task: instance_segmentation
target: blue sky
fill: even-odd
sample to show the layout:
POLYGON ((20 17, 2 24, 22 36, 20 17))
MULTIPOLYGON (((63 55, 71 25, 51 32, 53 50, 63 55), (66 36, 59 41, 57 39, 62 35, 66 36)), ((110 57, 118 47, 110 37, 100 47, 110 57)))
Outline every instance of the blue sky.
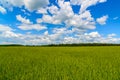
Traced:
POLYGON ((70 43, 120 43, 120 31, 119 33, 120 27, 120 9, 119 11, 120 4, 119 6, 120 1, 118 0, 67 0, 33 0, 7 0, 4 0, 0 1, 0 44, 21 44, 34 45, 49 44, 70 43))

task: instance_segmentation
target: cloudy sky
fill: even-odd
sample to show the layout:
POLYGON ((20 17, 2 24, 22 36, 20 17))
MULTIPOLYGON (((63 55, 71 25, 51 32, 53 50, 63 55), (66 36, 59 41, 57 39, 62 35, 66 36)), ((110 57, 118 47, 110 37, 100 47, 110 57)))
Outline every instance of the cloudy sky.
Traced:
POLYGON ((19 44, 36 45, 49 44, 70 43, 116 43, 120 43, 120 4, 119 6, 120 0, 0 0, 0 44, 19 44))

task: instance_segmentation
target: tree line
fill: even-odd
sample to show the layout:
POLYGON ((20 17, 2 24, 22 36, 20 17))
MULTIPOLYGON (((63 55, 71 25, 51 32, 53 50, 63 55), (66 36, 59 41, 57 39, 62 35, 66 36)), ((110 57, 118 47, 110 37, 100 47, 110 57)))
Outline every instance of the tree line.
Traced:
POLYGON ((79 44, 74 43, 72 44, 56 44, 44 45, 42 46, 120 46, 120 44, 116 44, 110 43, 112 44, 108 43, 77 43, 79 44))
POLYGON ((120 46, 120 44, 106 43, 74 43, 72 44, 54 44, 40 45, 28 45, 14 44, 10 44, 0 45, 1 46, 9 46, 7 47, 12 46, 36 46, 40 47, 38 46, 46 47, 50 47, 54 46, 52 47, 57 46, 67 46, 65 47, 69 46, 73 47, 72 46, 74 47, 75 46, 120 46))

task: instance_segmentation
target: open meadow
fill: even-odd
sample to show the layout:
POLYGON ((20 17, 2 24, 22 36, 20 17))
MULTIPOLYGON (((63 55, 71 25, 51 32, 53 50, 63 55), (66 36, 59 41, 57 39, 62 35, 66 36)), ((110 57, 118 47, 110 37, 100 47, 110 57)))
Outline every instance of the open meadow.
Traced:
POLYGON ((0 47, 0 80, 120 80, 120 47, 118 46, 102 46, 74 47, 19 47, 15 46, 17 47, 0 47))

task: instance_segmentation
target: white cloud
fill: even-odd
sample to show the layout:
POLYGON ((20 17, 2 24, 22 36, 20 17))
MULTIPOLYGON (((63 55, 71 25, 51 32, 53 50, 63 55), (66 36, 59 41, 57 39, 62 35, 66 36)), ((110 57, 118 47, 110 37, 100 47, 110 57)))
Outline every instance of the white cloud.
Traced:
POLYGON ((0 34, 1 32, 0 37, 5 38, 18 38, 22 35, 18 33, 19 34, 12 32, 15 30, 13 29, 9 26, 4 25, 0 24, 0 34))
POLYGON ((86 39, 83 41, 88 42, 99 42, 100 39, 101 41, 101 35, 97 32, 93 32, 89 33, 85 33, 83 37, 83 39, 86 39))
POLYGON ((0 24, 0 32, 11 31, 13 31, 11 30, 13 29, 8 26, 0 24))
MULTIPOLYGON (((42 20, 44 22, 48 23, 52 23, 53 22, 53 18, 49 15, 43 15, 42 20)), ((40 19, 39 20, 40 22, 40 19)))
POLYGON ((23 4, 23 0, 3 0, 9 3, 7 4, 12 4, 10 5, 21 7, 23 4))
MULTIPOLYGON (((35 30, 39 31, 42 30, 47 29, 47 27, 39 24, 33 24, 30 20, 25 18, 24 16, 24 19, 21 15, 17 15, 16 17, 18 21, 22 22, 23 23, 19 25, 18 28, 22 30, 35 30)), ((37 23, 40 23, 40 20, 38 18, 37 23)))
POLYGON ((31 13, 29 11, 28 13, 26 9, 21 9, 21 11, 25 14, 23 15, 30 16, 31 16, 31 13))
POLYGON ((20 7, 24 5, 23 0, 0 0, 0 4, 4 5, 2 6, 12 11, 14 6, 16 7, 20 7))
POLYGON ((46 7, 49 3, 49 0, 24 0, 24 3, 26 8, 31 11, 36 10, 37 10, 42 7, 46 7))
POLYGON ((96 28, 95 25, 94 19, 92 18, 90 12, 88 11, 86 11, 80 15, 75 15, 71 18, 65 21, 67 25, 68 26, 72 26, 76 27, 80 29, 95 29, 96 28), (78 25, 78 23, 79 23, 79 24, 78 25))
POLYGON ((70 36, 66 37, 68 36, 64 37, 64 38, 61 43, 66 43, 70 44, 73 43, 120 43, 120 38, 116 38, 114 37, 115 35, 116 34, 112 35, 114 34, 108 34, 108 35, 107 37, 103 37, 100 33, 96 32, 92 32, 90 33, 81 34, 77 37, 68 37, 70 36), (110 35, 112 36, 110 37, 108 36, 110 35))
POLYGON ((108 38, 112 38, 118 35, 115 34, 113 33, 111 34, 110 35, 109 33, 108 38))
MULTIPOLYGON (((31 11, 36 10, 36 13, 39 14, 43 14, 42 18, 40 18, 36 19, 37 24, 33 24, 30 20, 25 17, 23 17, 20 15, 18 15, 16 16, 17 20, 21 22, 20 26, 19 24, 18 27, 19 29, 24 30, 35 30, 39 31, 42 30, 46 30, 43 34, 33 34, 29 32, 25 34, 13 32, 13 28, 12 30, 9 26, 1 25, 0 26, 0 36, 2 36, 2 39, 9 40, 10 40, 9 43, 14 43, 29 44, 36 45, 43 44, 62 43, 72 43, 91 42, 96 42, 105 43, 103 42, 109 43, 113 42, 116 43, 120 43, 120 39, 119 38, 115 38, 116 35, 114 34, 108 34, 108 36, 107 37, 103 37, 100 33, 96 31, 96 32, 85 33, 85 31, 91 29, 95 29, 96 27, 96 23, 94 19, 94 17, 92 17, 91 13, 87 8, 93 5, 97 5, 95 4, 106 2, 106 0, 72 0, 65 2, 63 1, 65 0, 58 0, 59 9, 58 7, 54 5, 50 6, 46 6, 49 4, 49 0, 9 0, 1 0, 0 3, 4 4, 3 7, 4 8, 10 8, 14 6, 17 7, 25 6, 25 10, 22 11, 26 14, 27 10, 31 11), (47 30, 47 26, 41 25, 41 23, 60 24, 64 25, 61 29, 58 25, 59 28, 51 27, 51 31, 47 30), (77 14, 74 13, 72 8, 71 5, 81 5, 80 12, 77 14), (50 12, 51 14, 51 15, 47 13, 50 12)), ((106 22, 108 18, 108 16, 106 15, 96 20, 100 25, 106 24, 106 22)), ((4 14, 7 11, 3 11, 4 14)), ((1 9, 0 11, 2 12, 1 9)), ((1 41, 1 37, 0 39, 1 41)))
POLYGON ((47 9, 45 8, 39 8, 36 13, 37 13, 40 14, 38 13, 43 14, 47 14, 47 9))
POLYGON ((59 2, 60 9, 59 9, 55 6, 54 5, 48 8, 49 12, 54 16, 47 15, 47 14, 42 16, 44 17, 42 18, 43 22, 54 24, 61 24, 61 23, 66 21, 67 19, 71 19, 69 18, 73 16, 71 15, 75 15, 74 14, 71 7, 69 2, 59 2))
POLYGON ((106 0, 101 0, 98 2, 102 3, 108 1, 106 0))
POLYGON ((44 34, 45 36, 49 35, 48 31, 45 31, 44 34))
POLYGON ((20 16, 22 15, 17 15, 16 17, 18 21, 22 22, 24 24, 32 24, 32 23, 29 19, 25 19, 27 18, 20 16))
POLYGON ((102 39, 98 42, 101 43, 120 43, 120 38, 100 38, 102 39))
POLYGON ((2 33, 2 37, 3 36, 6 38, 18 38, 22 35, 21 34, 17 34, 11 31, 6 31, 2 33))
POLYGON ((1 0, 0 3, 5 7, 9 9, 11 9, 15 6, 16 7, 22 7, 24 5, 27 10, 31 11, 36 10, 40 8, 45 7, 49 4, 49 0, 1 0))
POLYGON ((53 43, 59 42, 63 41, 60 39, 62 39, 64 34, 65 34, 66 30, 65 28, 55 28, 55 30, 54 28, 52 32, 54 33, 49 35, 48 33, 47 37, 52 41, 53 41, 53 43))
POLYGON ((37 19, 36 20, 37 23, 42 23, 44 21, 40 18, 39 18, 37 19))
POLYGON ((57 6, 51 5, 53 6, 48 7, 48 9, 51 13, 52 14, 56 14, 57 11, 58 13, 59 8, 58 10, 57 6))
MULTIPOLYGON (((52 33, 53 32, 52 34, 49 34, 49 32, 47 30, 44 32, 44 34, 32 34, 32 33, 30 33, 28 34, 26 33, 27 34, 17 33, 12 31, 12 29, 8 26, 7 27, 9 27, 8 29, 7 28, 5 28, 6 26, 2 25, 2 27, 0 27, 0 30, 3 26, 5 29, 1 30, 0 32, 3 32, 0 35, 1 38, 0 38, 0 41, 2 41, 2 43, 11 43, 12 44, 12 43, 16 43, 16 44, 23 44, 26 45, 27 44, 27 45, 42 45, 42 44, 59 44, 59 43, 69 43, 70 44, 70 43, 86 43, 87 42, 87 43, 120 43, 120 38, 115 38, 116 34, 113 33, 113 34, 108 34, 108 36, 107 37, 104 37, 99 33, 97 31, 96 32, 85 33, 85 34, 84 33, 79 34, 79 36, 69 36, 69 34, 71 34, 71 32, 65 28, 56 28, 56 29, 53 29, 52 33), (5 29, 7 29, 6 31, 5 29), (10 29, 9 28, 10 28, 10 29), (3 41, 2 40, 3 40, 3 41)), ((77 34, 76 35, 77 35, 77 34)))
POLYGON ((108 20, 108 15, 104 16, 100 18, 96 18, 98 19, 96 20, 99 24, 103 25, 106 24, 107 18, 108 20))
POLYGON ((39 24, 23 24, 17 27, 22 30, 36 30, 40 31, 41 30, 47 29, 48 28, 39 24))
POLYGON ((80 39, 72 37, 65 37, 62 43, 65 44, 79 43, 82 42, 80 39))
POLYGON ((73 26, 80 29, 95 29, 96 27, 95 28, 95 23, 94 19, 91 15, 90 11, 88 11, 88 10, 80 14, 74 14, 74 13, 70 4, 70 2, 59 1, 59 3, 58 3, 60 8, 59 10, 56 6, 52 6, 48 8, 49 12, 54 16, 51 16, 48 14, 43 15, 42 19, 37 19, 38 22, 42 22, 54 24, 59 24, 66 23, 64 24, 68 27, 73 26))
MULTIPOLYGON (((104 2, 107 0, 89 0, 91 1, 87 0, 84 1, 80 0, 71 0, 71 2, 64 2, 64 0, 58 0, 58 4, 60 8, 58 8, 58 7, 54 5, 50 6, 46 6, 50 3, 49 2, 48 0, 24 0, 20 1, 18 5, 20 6, 20 5, 22 6, 23 4, 26 8, 27 9, 31 11, 36 10, 38 11, 35 13, 42 13, 43 15, 43 17, 41 18, 36 19, 37 24, 38 23, 40 23, 44 22, 42 23, 58 24, 63 24, 63 23, 68 27, 74 26, 72 27, 77 28, 82 30, 85 29, 85 30, 88 29, 94 29, 96 28, 94 19, 91 15, 90 11, 86 10, 87 7, 98 3, 104 2), (82 4, 84 8, 83 9, 85 10, 81 12, 83 13, 77 14, 74 13, 72 8, 71 5, 72 4, 78 4, 82 6, 82 4), (47 9, 52 15, 52 16, 48 14, 47 13, 47 9)), ((16 18, 24 24, 29 24, 31 23, 30 20, 25 18, 20 15, 17 15, 16 18)), ((17 6, 14 4, 18 4, 16 3, 18 2, 13 0, 8 3, 15 5, 13 6, 17 6)), ((2 2, 8 1, 6 0, 2 2)), ((82 7, 81 8, 82 10, 82 7)))
POLYGON ((71 4, 76 5, 81 5, 80 13, 84 12, 87 8, 93 5, 96 5, 98 3, 102 3, 108 1, 106 0, 70 0, 71 4))
POLYGON ((83 0, 70 0, 71 4, 74 5, 81 5, 82 1, 83 0))
POLYGON ((92 38, 98 38, 102 36, 97 32, 92 32, 90 33, 85 33, 85 36, 88 36, 92 38))
POLYGON ((1 6, 0 7, 0 11, 3 15, 4 14, 6 13, 6 9, 1 6))

